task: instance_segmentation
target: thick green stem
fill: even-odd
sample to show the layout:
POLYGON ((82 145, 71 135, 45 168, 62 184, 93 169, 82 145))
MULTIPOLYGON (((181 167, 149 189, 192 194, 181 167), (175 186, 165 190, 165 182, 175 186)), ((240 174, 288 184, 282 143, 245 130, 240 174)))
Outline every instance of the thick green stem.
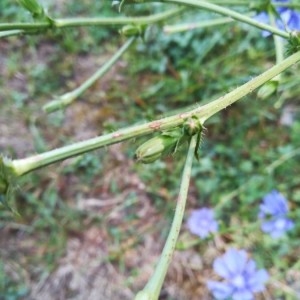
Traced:
POLYGON ((113 133, 108 134, 60 148, 47 152, 26 158, 12 161, 16 174, 21 175, 29 172, 33 170, 65 159, 71 157, 109 145, 113 144, 132 138, 148 134, 154 132, 173 128, 182 125, 185 120, 192 116, 197 116, 200 120, 202 124, 210 117, 237 101, 246 95, 253 92, 254 90, 276 76, 296 63, 300 60, 300 51, 274 66, 255 78, 222 97, 203 106, 187 111, 183 109, 184 112, 144 124, 132 126, 119 130, 113 133))
POLYGON ((281 63, 277 64, 263 73, 241 86, 229 93, 212 102, 205 105, 199 108, 199 114, 196 110, 195 114, 199 115, 201 110, 205 111, 205 115, 201 116, 203 122, 219 111, 224 109, 248 94, 253 92, 257 88, 266 82, 275 77, 291 66, 300 61, 300 51, 282 61, 281 63))
POLYGON ((183 219, 190 180, 191 174, 192 164, 194 156, 195 149, 197 141, 197 135, 194 135, 191 139, 189 148, 183 172, 181 182, 176 208, 173 220, 169 234, 161 255, 154 272, 152 276, 148 282, 143 290, 138 293, 135 299, 138 300, 154 300, 158 299, 160 292, 162 286, 169 266, 175 249, 176 244, 179 234, 183 219))
POLYGON ((142 25, 146 25, 162 21, 179 13, 185 9, 181 7, 179 8, 173 9, 160 13, 154 15, 137 17, 111 17, 83 18, 74 18, 56 19, 52 19, 51 23, 49 22, 20 23, 0 23, 0 31, 15 30, 22 30, 32 32, 35 30, 54 28, 63 28, 85 26, 92 26, 125 25, 129 24, 142 25))
POLYGON ((111 68, 126 51, 128 49, 135 39, 135 37, 131 37, 104 65, 89 78, 82 84, 74 90, 70 92, 58 97, 58 99, 52 101, 47 104, 42 108, 49 113, 64 108, 72 103, 90 87, 100 78, 111 69, 111 68))

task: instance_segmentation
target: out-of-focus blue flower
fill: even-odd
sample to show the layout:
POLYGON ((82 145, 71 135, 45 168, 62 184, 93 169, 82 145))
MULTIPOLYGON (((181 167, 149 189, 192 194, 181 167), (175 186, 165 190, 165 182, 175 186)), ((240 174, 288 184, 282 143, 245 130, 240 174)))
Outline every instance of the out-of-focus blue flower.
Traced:
POLYGON ((278 238, 282 236, 286 231, 290 230, 294 227, 294 223, 286 216, 288 212, 288 205, 287 201, 282 194, 275 190, 273 190, 263 198, 263 202, 260 206, 260 210, 258 216, 263 222, 262 223, 261 228, 263 232, 270 234, 272 238, 278 238))
POLYGON ((207 284, 208 289, 212 292, 213 296, 217 299, 248 300, 254 300, 254 293, 261 292, 265 289, 265 284, 269 277, 268 272, 264 269, 257 270, 256 264, 254 260, 248 259, 246 251, 231 248, 221 257, 216 259, 213 264, 213 268, 216 273, 224 279, 222 282, 212 281, 208 281, 207 284))
MULTIPOLYGON (((277 7, 276 10, 280 17, 280 19, 277 19, 276 22, 277 27, 283 30, 287 29, 291 31, 296 30, 300 30, 300 12, 298 12, 292 9, 285 7, 277 7)), ((262 12, 255 17, 256 20, 260 22, 269 24, 270 22, 268 14, 264 12, 262 12)), ((271 33, 267 31, 263 31, 262 34, 264 36, 269 36, 271 33)), ((289 0, 273 0, 273 2, 289 2, 289 0)))
POLYGON ((217 232, 218 228, 218 224, 214 217, 214 213, 212 209, 207 208, 203 208, 201 209, 193 210, 187 222, 187 225, 189 229, 193 234, 198 235, 201 239, 205 238, 211 233, 217 232))

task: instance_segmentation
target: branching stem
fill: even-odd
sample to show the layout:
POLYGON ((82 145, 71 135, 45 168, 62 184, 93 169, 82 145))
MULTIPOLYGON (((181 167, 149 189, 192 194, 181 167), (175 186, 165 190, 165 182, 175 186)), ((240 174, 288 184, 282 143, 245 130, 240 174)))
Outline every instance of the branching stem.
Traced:
POLYGON ((135 37, 131 37, 106 63, 89 78, 85 81, 78 87, 72 91, 60 96, 46 104, 43 108, 47 113, 53 112, 58 110, 63 109, 72 103, 90 87, 100 78, 109 71, 114 64, 115 64, 131 45, 135 39, 135 37))
POLYGON ((195 134, 191 139, 189 148, 183 172, 181 182, 175 213, 169 233, 164 247, 161 255, 154 272, 152 276, 148 282, 143 290, 138 293, 135 299, 138 300, 157 300, 167 272, 169 266, 173 255, 183 219, 186 203, 190 181, 192 166, 196 144, 197 138, 195 134))
POLYGON ((179 13, 183 11, 186 8, 180 7, 179 8, 171 9, 167 11, 160 13, 148 16, 134 17, 112 17, 78 18, 74 18, 54 19, 50 22, 45 21, 41 22, 23 23, 0 23, 0 31, 17 30, 22 30, 25 32, 27 31, 31 33, 35 31, 39 32, 40 30, 44 30, 54 28, 66 28, 84 26, 108 26, 133 24, 136 25, 147 25, 155 23, 162 21, 179 13))
POLYGON ((149 134, 154 132, 173 128, 181 125, 190 117, 195 116, 200 119, 202 126, 206 120, 218 112, 224 109, 248 94, 253 92, 257 88, 276 76, 296 63, 300 60, 300 51, 282 61, 248 82, 216 100, 197 108, 186 111, 186 108, 182 110, 184 112, 177 114, 140 125, 136 125, 121 129, 115 132, 97 137, 53 150, 26 158, 12 161, 16 174, 21 175, 29 172, 33 170, 74 156, 106 146, 114 144, 129 139, 149 134))

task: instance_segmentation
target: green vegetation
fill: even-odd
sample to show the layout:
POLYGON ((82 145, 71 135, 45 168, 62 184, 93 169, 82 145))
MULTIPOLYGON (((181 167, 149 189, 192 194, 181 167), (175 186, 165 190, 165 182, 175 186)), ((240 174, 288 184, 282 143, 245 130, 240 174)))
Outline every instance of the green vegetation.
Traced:
MULTIPOLYGON (((119 34, 120 26, 99 26, 52 29, 0 38, 0 152, 4 157, 18 159, 112 132, 133 124, 141 124, 172 115, 184 107, 197 108, 233 90, 266 70, 276 63, 273 37, 262 38, 260 30, 235 21, 213 26, 173 33, 164 32, 165 25, 192 23, 215 18, 215 13, 189 8, 164 22, 150 25, 115 65, 98 81, 65 110, 47 114, 41 108, 53 99, 75 89, 94 73, 120 49, 127 39, 119 34)), ((172 154, 145 165, 136 161, 135 150, 152 136, 146 136, 93 151, 35 171, 19 179, 9 200, 10 211, 5 204, 0 207, 0 299, 27 299, 47 293, 54 299, 60 296, 74 298, 81 296, 88 290, 80 277, 81 271, 91 283, 90 294, 95 289, 107 299, 132 299, 150 277, 149 273, 162 247, 172 221, 188 144, 184 143, 172 154), (107 286, 103 289, 97 285, 96 276, 108 278, 107 286), (75 284, 63 280, 60 287, 54 283, 71 274, 75 284), (70 266, 65 276, 58 272, 64 266, 70 266), (79 259, 87 252, 86 265, 79 259)), ((186 216, 193 209, 205 206, 215 208, 220 221, 220 231, 217 237, 204 241, 189 234, 184 225, 177 244, 178 253, 171 267, 178 272, 178 276, 168 275, 163 289, 164 299, 209 299, 204 283, 211 275, 211 265, 216 252, 225 249, 227 244, 250 250, 258 264, 269 270, 273 278, 268 287, 268 294, 275 299, 296 299, 299 288, 300 223, 280 242, 261 233, 256 219, 261 198, 273 189, 279 190, 289 201, 292 219, 296 221, 300 215, 300 162, 300 105, 299 64, 281 74, 277 91, 263 100, 254 91, 242 100, 216 114, 205 123, 198 160, 194 160, 186 216), (186 253, 203 257, 200 270, 183 264, 186 253)), ((49 15, 59 18, 70 17, 112 17, 120 15, 109 1, 86 1, 43 1, 49 15)), ((0 23, 32 22, 30 14, 15 2, 1 0, 0 5, 0 23)), ((122 16, 145 16, 175 7, 171 5, 146 3, 147 4, 123 6, 122 16)), ((233 7, 242 13, 249 12, 249 6, 233 7)))

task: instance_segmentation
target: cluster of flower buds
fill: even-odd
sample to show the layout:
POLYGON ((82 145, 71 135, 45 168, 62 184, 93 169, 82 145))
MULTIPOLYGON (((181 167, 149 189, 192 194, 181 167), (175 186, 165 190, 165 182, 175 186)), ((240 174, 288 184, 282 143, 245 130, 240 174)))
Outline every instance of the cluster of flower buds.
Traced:
POLYGON ((200 121, 197 117, 193 116, 185 121, 182 127, 178 127, 174 129, 168 131, 164 131, 159 135, 152 138, 141 145, 136 151, 136 157, 139 162, 146 164, 151 163, 167 155, 174 154, 180 145, 189 140, 193 135, 198 134, 197 143, 196 149, 198 148, 200 143, 202 128, 200 121))

